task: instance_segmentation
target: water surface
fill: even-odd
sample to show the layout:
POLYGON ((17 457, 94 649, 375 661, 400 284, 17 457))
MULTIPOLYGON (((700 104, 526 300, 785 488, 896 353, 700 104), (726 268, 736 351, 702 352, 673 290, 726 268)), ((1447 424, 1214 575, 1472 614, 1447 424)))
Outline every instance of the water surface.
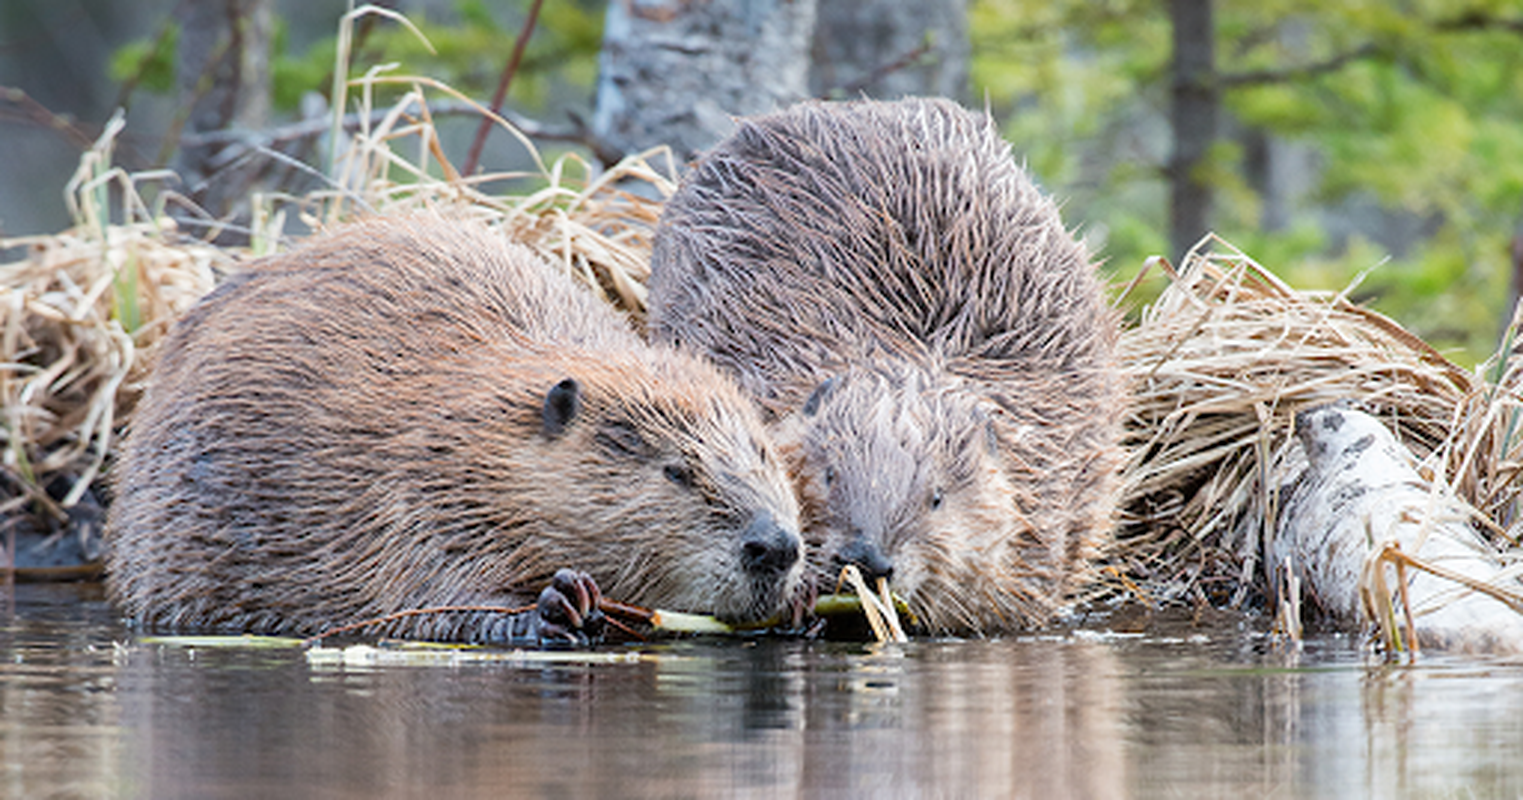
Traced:
POLYGON ((1288 797, 1517 796, 1523 793, 1523 662, 1425 655, 1409 665, 1382 664, 1347 637, 1317 637, 1293 652, 1257 634, 1253 618, 1126 637, 1097 632, 983 641, 925 641, 899 646, 768 640, 691 641, 602 649, 584 658, 488 661, 321 659, 299 649, 244 649, 171 646, 139 640, 120 625, 96 587, 18 585, 0 626, 0 797, 208 798, 874 796, 1023 797, 1288 797))

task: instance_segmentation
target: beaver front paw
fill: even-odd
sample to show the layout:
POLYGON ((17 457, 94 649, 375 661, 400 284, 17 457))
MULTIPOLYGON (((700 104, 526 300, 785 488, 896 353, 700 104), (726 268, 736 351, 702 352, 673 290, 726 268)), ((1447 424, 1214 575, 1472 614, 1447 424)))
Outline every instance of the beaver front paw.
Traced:
POLYGON ((537 609, 540 620, 539 637, 541 646, 555 644, 581 646, 595 643, 601 639, 605 621, 599 606, 601 593, 595 581, 586 573, 562 568, 553 575, 551 584, 544 589, 538 598, 537 609))

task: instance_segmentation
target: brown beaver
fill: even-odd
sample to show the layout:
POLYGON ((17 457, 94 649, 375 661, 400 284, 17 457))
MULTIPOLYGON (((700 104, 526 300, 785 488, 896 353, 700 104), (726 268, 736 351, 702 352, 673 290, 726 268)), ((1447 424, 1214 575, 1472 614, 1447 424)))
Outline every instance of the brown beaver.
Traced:
POLYGON ((109 593, 134 620, 151 627, 306 633, 406 609, 444 605, 521 606, 562 566, 583 570, 592 580, 562 572, 536 610, 510 620, 500 615, 426 615, 398 620, 386 632, 417 638, 496 640, 536 634, 550 611, 549 634, 572 633, 596 607, 597 586, 628 602, 714 614, 731 622, 767 619, 792 599, 802 574, 797 499, 754 406, 728 378, 695 357, 644 343, 615 312, 530 251, 476 224, 422 216, 368 221, 320 238, 293 253, 257 261, 202 300, 172 331, 135 418, 117 472, 106 557, 109 593))
POLYGON ((747 121, 694 165, 664 210, 655 241, 650 288, 651 336, 705 353, 736 378, 769 411, 798 480, 814 583, 825 586, 846 562, 885 576, 931 631, 980 633, 1047 622, 1106 538, 1113 515, 1123 389, 1114 354, 1119 325, 1082 245, 1064 228, 1055 206, 1017 165, 991 119, 945 101, 913 99, 895 102, 809 103, 747 121))

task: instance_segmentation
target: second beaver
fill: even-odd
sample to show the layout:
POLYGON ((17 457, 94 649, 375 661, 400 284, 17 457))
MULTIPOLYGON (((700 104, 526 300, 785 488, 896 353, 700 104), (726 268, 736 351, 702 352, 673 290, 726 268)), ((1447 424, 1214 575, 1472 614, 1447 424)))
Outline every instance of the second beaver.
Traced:
POLYGON ((913 99, 895 102, 808 103, 741 122, 734 133, 695 163, 663 211, 656 238, 650 285, 651 336, 703 352, 736 377, 772 416, 798 480, 814 583, 825 587, 845 562, 885 576, 931 631, 980 633, 1046 623, 1104 542, 1113 517, 1124 389, 1114 353, 1119 327, 1082 245, 1064 228, 1055 206, 1017 165, 991 119, 945 101, 913 99))
POLYGON ((172 331, 135 418, 117 472, 107 540, 108 589, 129 616, 148 627, 306 633, 409 609, 446 605, 522 607, 553 579, 537 610, 518 615, 464 614, 403 617, 378 631, 416 638, 483 640, 575 634, 596 608, 597 587, 631 603, 714 614, 729 621, 763 621, 793 601, 802 572, 797 501, 753 405, 727 378, 696 358, 642 342, 616 312, 531 252, 478 224, 418 216, 374 219, 319 238, 294 252, 256 262, 201 301, 172 331))

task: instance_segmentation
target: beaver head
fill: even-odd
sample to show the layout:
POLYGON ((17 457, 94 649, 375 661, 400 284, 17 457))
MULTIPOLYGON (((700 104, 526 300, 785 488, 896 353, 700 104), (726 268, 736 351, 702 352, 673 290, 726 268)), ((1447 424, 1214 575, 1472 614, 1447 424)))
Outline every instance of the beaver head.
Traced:
POLYGON ((1006 624, 1027 624, 1026 612, 1042 593, 1022 591, 1017 543, 1030 532, 1004 468, 994 418, 1002 410, 953 376, 905 364, 851 369, 821 384, 798 412, 778 429, 799 486, 815 582, 828 590, 843 566, 854 563, 869 580, 885 576, 926 628, 935 631, 986 629, 990 617, 1006 624))
MULTIPOLYGON (((598 362, 582 360, 561 365, 565 376, 546 384, 537 412, 540 434, 526 443, 512 425, 505 429, 515 471, 528 461, 544 465, 535 471, 544 484, 523 490, 506 502, 538 516, 537 535, 528 536, 510 560, 521 565, 572 563, 595 575, 606 595, 639 604, 708 613, 730 622, 756 622, 777 615, 800 590, 803 562, 796 498, 780 460, 749 401, 705 365, 682 354, 659 349, 635 362, 612 354, 598 362)), ((517 574, 535 574, 538 569, 518 569, 517 574)))

